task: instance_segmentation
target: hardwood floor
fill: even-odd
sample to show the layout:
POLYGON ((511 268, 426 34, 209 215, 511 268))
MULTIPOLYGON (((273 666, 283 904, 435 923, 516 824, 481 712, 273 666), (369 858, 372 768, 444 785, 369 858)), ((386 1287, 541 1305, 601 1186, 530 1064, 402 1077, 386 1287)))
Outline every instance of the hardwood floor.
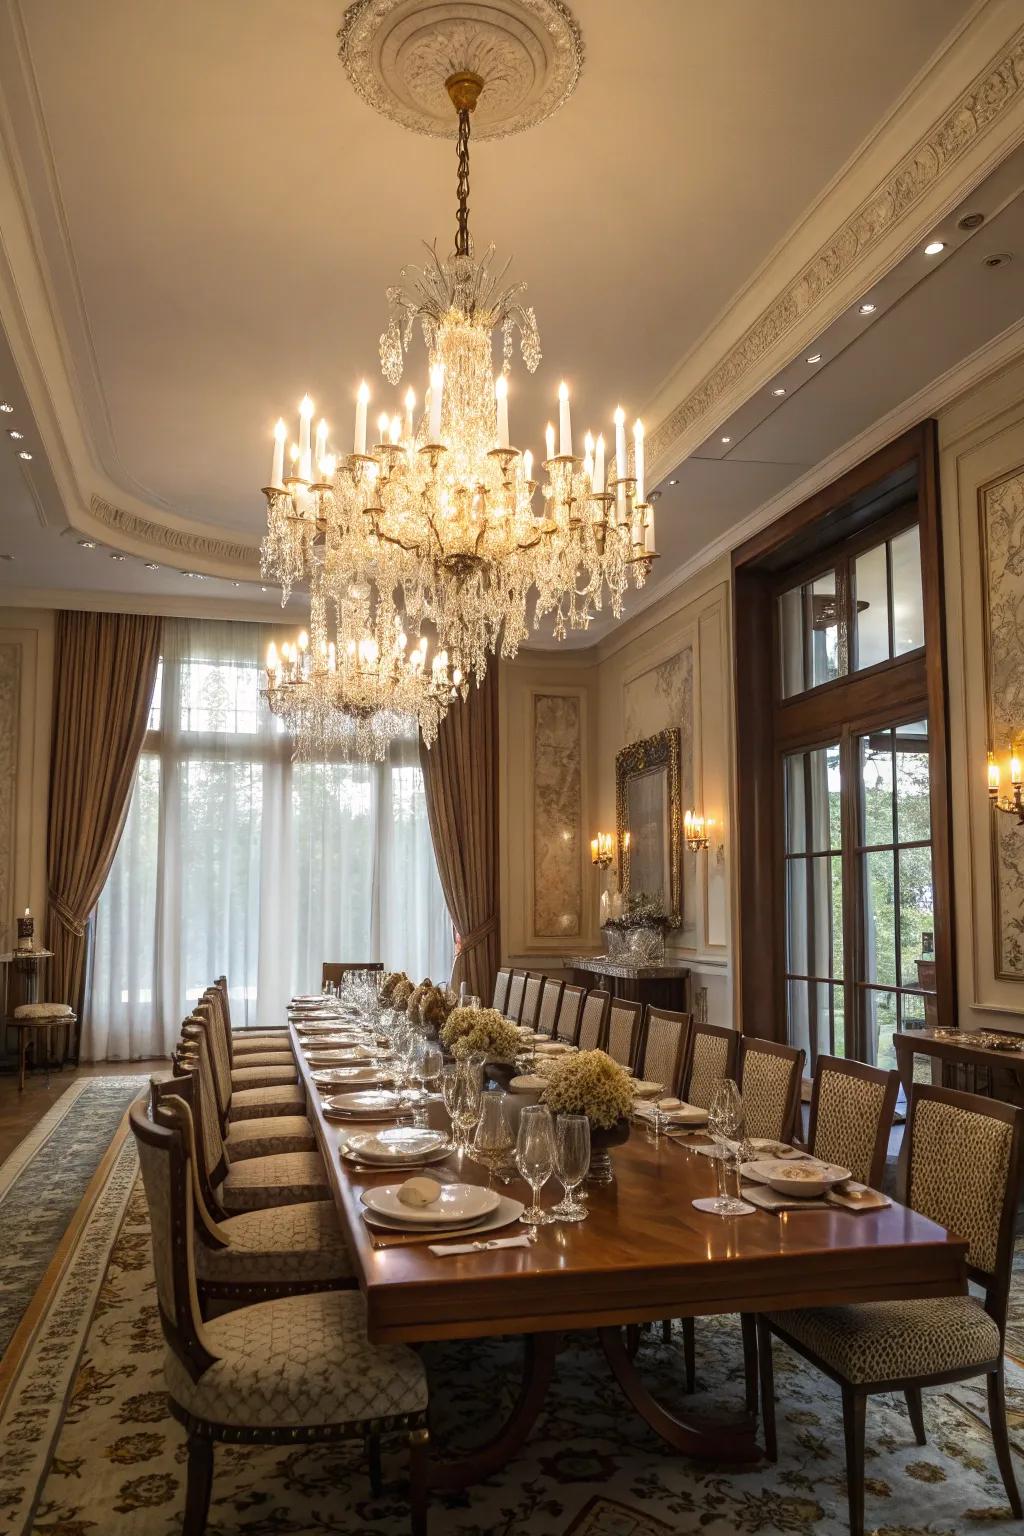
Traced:
POLYGON ((158 1058, 151 1061, 98 1063, 77 1068, 67 1067, 62 1071, 52 1070, 48 1085, 43 1070, 29 1074, 24 1092, 19 1093, 16 1073, 0 1075, 0 1164, 4 1161, 19 1143, 73 1082, 86 1077, 124 1075, 133 1075, 157 1069, 161 1063, 158 1058))

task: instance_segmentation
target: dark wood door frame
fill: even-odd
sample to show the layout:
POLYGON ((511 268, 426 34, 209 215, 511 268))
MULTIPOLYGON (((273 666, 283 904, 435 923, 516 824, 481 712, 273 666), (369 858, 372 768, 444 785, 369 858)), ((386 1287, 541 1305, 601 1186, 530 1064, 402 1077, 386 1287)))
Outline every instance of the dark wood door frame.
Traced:
POLYGON ((927 419, 735 549, 732 560, 735 689, 737 729, 738 965, 741 1026, 745 1032, 778 1041, 785 1039, 785 918, 782 876, 783 825, 781 783, 781 752, 821 738, 829 692, 843 687, 849 723, 872 717, 881 705, 896 714, 917 698, 927 703, 930 743, 932 843, 937 1006, 940 1025, 955 1025, 955 969, 946 641, 936 421, 927 419), (777 704, 778 646, 776 595, 781 574, 798 571, 819 554, 885 519, 897 508, 916 502, 920 532, 925 648, 909 657, 808 691, 793 710, 777 704))

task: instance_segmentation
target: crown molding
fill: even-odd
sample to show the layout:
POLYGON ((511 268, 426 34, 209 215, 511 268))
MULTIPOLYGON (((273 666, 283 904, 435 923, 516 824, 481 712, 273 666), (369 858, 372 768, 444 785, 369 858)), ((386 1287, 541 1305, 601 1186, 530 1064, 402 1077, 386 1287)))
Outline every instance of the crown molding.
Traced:
POLYGON ((148 550, 159 549, 166 555, 180 555, 197 564, 211 563, 219 568, 230 567, 235 578, 244 574, 246 579, 259 579, 259 547, 251 542, 207 535, 186 528, 174 527, 125 509, 94 495, 91 499, 89 510, 94 520, 110 535, 119 535, 148 550))

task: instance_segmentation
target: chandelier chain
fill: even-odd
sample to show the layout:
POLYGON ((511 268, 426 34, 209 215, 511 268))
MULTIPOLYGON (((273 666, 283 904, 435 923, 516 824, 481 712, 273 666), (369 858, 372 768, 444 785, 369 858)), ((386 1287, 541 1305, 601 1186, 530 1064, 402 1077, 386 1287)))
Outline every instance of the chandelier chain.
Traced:
POLYGON ((470 110, 464 106, 458 113, 457 159, 458 163, 457 186, 458 205, 455 250, 456 256, 469 256, 470 250, 468 221, 469 217, 469 160, 470 110))

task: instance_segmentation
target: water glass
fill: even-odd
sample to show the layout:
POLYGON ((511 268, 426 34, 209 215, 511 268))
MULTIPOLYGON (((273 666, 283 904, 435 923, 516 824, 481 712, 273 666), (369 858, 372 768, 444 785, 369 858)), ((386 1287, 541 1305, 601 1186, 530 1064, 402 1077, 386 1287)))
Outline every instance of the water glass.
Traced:
POLYGON ((736 1083, 730 1079, 725 1079, 716 1084, 709 1107, 708 1130, 715 1143, 718 1154, 715 1160, 718 1190, 713 1206, 714 1212, 723 1216, 743 1214, 748 1208, 742 1200, 727 1193, 727 1165, 731 1160, 731 1146, 742 1138, 744 1126, 744 1111, 742 1099, 736 1083))
POLYGON ((482 1097, 482 1078, 462 1062, 456 1076, 453 1099, 452 1117, 458 1134, 457 1140, 461 1151, 467 1148, 470 1134, 480 1118, 482 1097))
POLYGON ((528 1105, 521 1110, 516 1147, 516 1165, 521 1176, 530 1186, 532 1193, 532 1203, 519 1219, 534 1230, 538 1225, 551 1223, 554 1218, 539 1206, 539 1194, 554 1169, 556 1152, 553 1120, 548 1109, 541 1105, 528 1105))
POLYGON ((481 1100, 480 1116, 472 1142, 471 1155, 492 1172, 500 1174, 512 1164, 514 1141, 507 1111, 507 1096, 503 1091, 484 1093, 481 1100))
POLYGON ((428 1098, 436 1100, 439 1090, 439 1081, 444 1062, 443 1053, 440 1046, 434 1041, 426 1040, 421 1044, 419 1074, 428 1098))
POLYGON ((559 1115, 555 1129, 556 1150, 555 1169, 564 1190, 564 1197, 553 1209, 553 1215, 561 1221, 578 1222, 586 1219, 588 1215, 587 1207, 573 1196, 589 1172, 591 1153, 590 1121, 585 1115, 559 1115))

